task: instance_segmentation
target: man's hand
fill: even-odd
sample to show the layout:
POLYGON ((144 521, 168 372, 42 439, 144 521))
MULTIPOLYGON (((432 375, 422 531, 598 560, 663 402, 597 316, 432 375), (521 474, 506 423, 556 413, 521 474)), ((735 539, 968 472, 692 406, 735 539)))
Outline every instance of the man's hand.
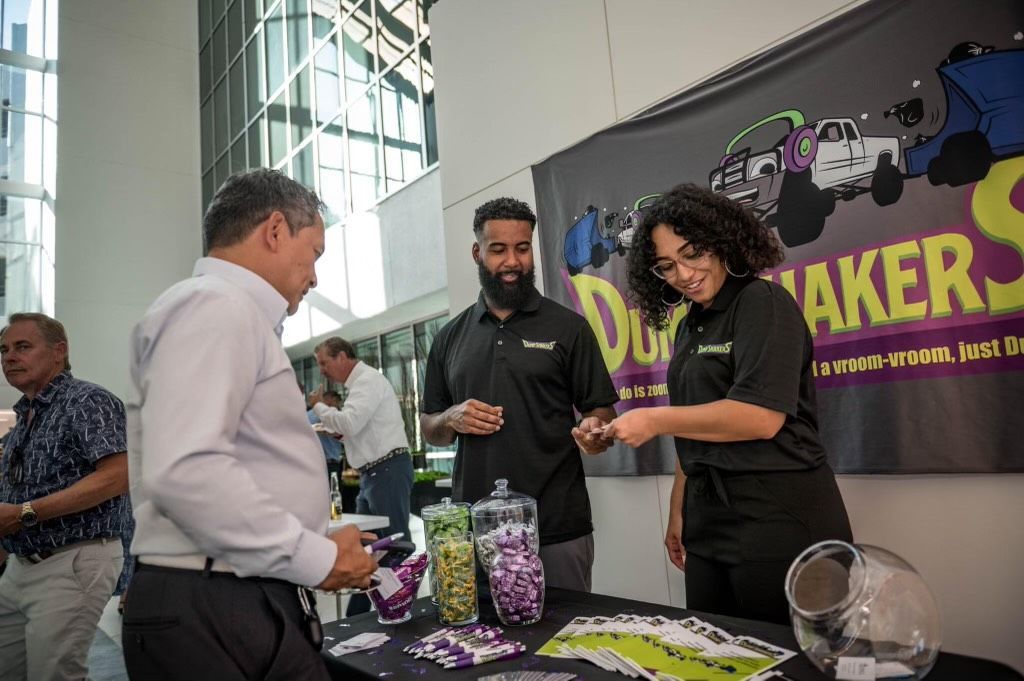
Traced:
POLYGON ((598 417, 592 416, 583 419, 578 425, 571 430, 571 434, 582 452, 589 455, 596 455, 601 453, 614 443, 613 439, 606 437, 604 431, 608 424, 598 417))
POLYGON ((327 537, 337 544, 337 554, 334 565, 328 575, 316 588, 327 591, 333 591, 343 588, 355 587, 360 588, 367 588, 370 583, 370 575, 377 570, 377 564, 370 555, 366 553, 360 541, 363 536, 355 525, 347 525, 327 537))
POLYGON ((498 431, 504 422, 502 417, 503 407, 496 407, 474 399, 469 399, 462 403, 451 407, 445 412, 444 422, 446 426, 459 433, 477 435, 488 435, 498 431))
POLYGON ((322 385, 309 394, 307 399, 310 408, 323 401, 323 396, 325 389, 323 385, 322 385))
POLYGON ((653 416, 655 410, 648 408, 638 408, 627 412, 613 420, 604 430, 604 437, 617 439, 632 447, 638 447, 658 435, 657 425, 653 416))
POLYGON ((22 529, 20 521, 21 505, 19 504, 0 503, 0 537, 7 536, 22 529))

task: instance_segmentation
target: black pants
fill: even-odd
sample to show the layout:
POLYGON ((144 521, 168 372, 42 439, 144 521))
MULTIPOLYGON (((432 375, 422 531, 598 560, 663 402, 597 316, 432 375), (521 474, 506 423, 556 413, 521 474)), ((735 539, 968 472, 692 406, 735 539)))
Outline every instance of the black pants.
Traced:
POLYGON ((328 681, 329 676, 319 652, 307 641, 303 615, 295 586, 279 580, 245 579, 229 574, 212 572, 207 577, 200 571, 156 567, 139 564, 131 582, 122 625, 122 643, 128 676, 133 681, 290 681, 295 679, 328 681))
POLYGON ((832 471, 826 464, 814 470, 733 474, 724 472, 688 477, 686 485, 683 543, 687 553, 685 577, 688 609, 786 624, 789 620, 788 604, 785 597, 785 575, 793 560, 806 548, 825 539, 853 541, 848 517, 832 471))

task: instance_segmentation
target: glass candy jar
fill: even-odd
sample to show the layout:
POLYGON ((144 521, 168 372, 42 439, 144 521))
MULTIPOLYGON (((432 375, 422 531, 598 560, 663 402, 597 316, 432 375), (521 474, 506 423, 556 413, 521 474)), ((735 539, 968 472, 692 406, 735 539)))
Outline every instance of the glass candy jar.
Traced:
POLYGON ((440 622, 447 625, 460 626, 476 622, 479 615, 476 584, 476 567, 474 555, 474 541, 471 533, 467 532, 460 535, 435 537, 431 543, 431 552, 434 556, 435 566, 435 576, 437 583, 438 613, 440 622))
POLYGON ((906 561, 889 551, 875 546, 830 540, 813 545, 798 556, 788 571, 785 586, 794 631, 798 644, 811 661, 830 678, 854 678, 851 673, 860 674, 862 678, 889 678, 922 679, 934 665, 941 643, 941 622, 936 602, 921 576, 906 561))
MULTIPOLYGON (((421 510, 421 515, 424 525, 425 540, 427 547, 432 547, 434 538, 465 537, 470 531, 470 505, 465 502, 452 502, 451 497, 444 497, 439 504, 424 506, 421 510)), ((430 556, 428 568, 428 583, 430 587, 432 601, 437 604, 436 560, 432 550, 428 550, 430 556)))
POLYGON ((527 625, 538 621, 542 617, 545 585, 543 567, 539 554, 539 534, 536 502, 532 497, 509 490, 507 479, 498 479, 495 491, 472 506, 471 511, 473 528, 478 556, 488 579, 492 598, 500 621, 506 625, 527 625))

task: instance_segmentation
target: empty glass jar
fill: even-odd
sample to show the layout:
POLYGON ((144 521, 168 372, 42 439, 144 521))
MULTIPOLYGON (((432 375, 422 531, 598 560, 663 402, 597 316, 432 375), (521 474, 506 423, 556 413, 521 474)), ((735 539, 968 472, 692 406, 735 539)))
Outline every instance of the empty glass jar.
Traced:
POLYGON ((830 540, 813 545, 800 554, 789 569, 785 585, 794 631, 798 644, 811 661, 830 678, 889 678, 922 679, 933 666, 941 644, 941 621, 936 603, 924 580, 907 562, 890 551, 875 546, 830 540))

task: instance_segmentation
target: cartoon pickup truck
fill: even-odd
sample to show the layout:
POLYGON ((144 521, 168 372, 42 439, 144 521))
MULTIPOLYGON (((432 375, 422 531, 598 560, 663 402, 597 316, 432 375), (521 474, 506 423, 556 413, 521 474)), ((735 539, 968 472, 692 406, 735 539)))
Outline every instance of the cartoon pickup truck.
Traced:
POLYGON ((896 137, 872 137, 863 135, 854 119, 845 117, 825 118, 806 125, 803 113, 797 110, 787 110, 768 116, 742 131, 729 142, 718 167, 709 174, 710 189, 750 207, 756 215, 778 229, 780 238, 788 246, 797 246, 814 240, 820 235, 826 218, 833 212, 836 199, 849 200, 869 191, 878 205, 888 205, 897 201, 902 194, 903 178, 897 166, 901 147, 896 137), (786 124, 788 130, 770 149, 754 153, 748 147, 740 148, 740 142, 756 130, 776 121, 786 124))
POLYGON ((563 256, 569 275, 574 276, 580 273, 584 267, 590 266, 596 269, 607 263, 612 253, 624 255, 627 249, 631 248, 636 231, 641 225, 643 218, 642 210, 655 200, 661 194, 649 194, 636 200, 633 209, 620 219, 618 212, 610 212, 605 215, 603 223, 599 223, 597 209, 593 206, 588 206, 583 215, 567 230, 563 246, 563 256))
POLYGON ((947 102, 945 123, 937 134, 904 151, 907 177, 919 176, 926 173, 931 184, 958 186, 984 179, 995 160, 1024 153, 1024 49, 989 52, 940 65, 937 71, 945 91, 947 102))

